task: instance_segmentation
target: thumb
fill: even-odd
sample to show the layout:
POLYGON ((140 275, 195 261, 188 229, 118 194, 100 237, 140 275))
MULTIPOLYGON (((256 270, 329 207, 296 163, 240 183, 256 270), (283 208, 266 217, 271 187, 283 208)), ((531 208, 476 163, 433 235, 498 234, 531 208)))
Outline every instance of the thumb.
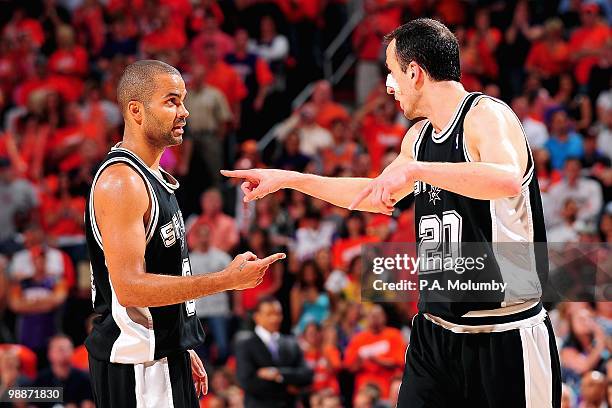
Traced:
POLYGON ((373 186, 371 182, 367 187, 362 190, 354 199, 348 208, 350 210, 354 210, 368 195, 372 192, 373 186))

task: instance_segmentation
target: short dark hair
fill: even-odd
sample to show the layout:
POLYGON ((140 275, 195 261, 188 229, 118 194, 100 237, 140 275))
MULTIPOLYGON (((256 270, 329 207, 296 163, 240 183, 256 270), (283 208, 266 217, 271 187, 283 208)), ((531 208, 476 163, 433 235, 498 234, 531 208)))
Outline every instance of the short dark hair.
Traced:
POLYGON ((395 39, 395 53, 402 71, 406 72, 409 63, 413 61, 420 65, 434 81, 460 81, 461 73, 459 55, 459 44, 453 33, 441 22, 427 18, 420 18, 411 21, 399 27, 384 37, 385 45, 395 39))
POLYGON ((120 106, 122 112, 124 112, 129 102, 135 100, 147 104, 150 100, 156 86, 156 76, 163 74, 176 75, 180 76, 180 72, 172 66, 161 61, 155 60, 141 60, 133 63, 125 68, 125 70, 118 83, 117 88, 117 100, 120 106))
POLYGON ((258 300, 254 309, 254 313, 256 313, 260 311, 261 308, 264 304, 279 303, 280 305, 280 301, 276 298, 274 296, 268 295, 258 300))

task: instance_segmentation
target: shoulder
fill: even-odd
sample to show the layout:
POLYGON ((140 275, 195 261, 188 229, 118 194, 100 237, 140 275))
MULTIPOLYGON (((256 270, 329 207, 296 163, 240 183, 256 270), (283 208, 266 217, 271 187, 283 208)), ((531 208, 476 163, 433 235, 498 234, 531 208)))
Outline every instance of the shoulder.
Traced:
POLYGON ((466 129, 469 128, 477 128, 482 126, 489 125, 492 123, 505 121, 507 115, 511 115, 512 113, 511 109, 506 105, 487 97, 481 97, 475 104, 466 114, 464 125, 466 129))
POLYGON ((147 189, 141 176, 132 168, 128 164, 119 163, 111 165, 101 173, 97 182, 94 190, 96 198, 110 198, 115 200, 121 196, 121 201, 128 202, 133 202, 130 200, 142 201, 142 198, 147 196, 147 189))
POLYGON ((104 169, 94 187, 93 194, 94 206, 96 211, 96 215, 102 215, 111 216, 115 218, 119 217, 124 221, 134 219, 144 215, 148 210, 150 202, 148 190, 142 177, 132 168, 128 164, 118 163, 110 166, 104 169))
POLYGON ((407 130, 405 135, 402 141, 401 148, 402 153, 409 153, 412 157, 412 150, 415 143, 419 135, 428 121, 424 119, 419 121, 414 124, 407 130))

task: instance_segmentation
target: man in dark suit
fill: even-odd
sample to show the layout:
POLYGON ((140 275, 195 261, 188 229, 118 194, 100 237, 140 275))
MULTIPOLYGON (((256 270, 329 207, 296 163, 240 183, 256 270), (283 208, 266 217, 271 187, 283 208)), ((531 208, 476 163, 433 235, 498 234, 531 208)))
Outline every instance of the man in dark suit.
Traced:
POLYGON ((300 388, 308 385, 312 382, 313 372, 305 363, 302 352, 294 338, 290 336, 280 335, 279 330, 282 320, 282 308, 280 302, 273 298, 264 298, 259 301, 254 312, 255 330, 253 335, 237 344, 236 348, 237 376, 240 386, 245 390, 245 408, 287 408, 295 406, 296 395, 300 392, 300 388))

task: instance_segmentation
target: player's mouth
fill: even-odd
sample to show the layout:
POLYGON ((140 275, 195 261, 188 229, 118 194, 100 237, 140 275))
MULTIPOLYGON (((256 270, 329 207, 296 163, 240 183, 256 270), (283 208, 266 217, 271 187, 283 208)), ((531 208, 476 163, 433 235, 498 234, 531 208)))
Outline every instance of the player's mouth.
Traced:
POLYGON ((173 126, 173 131, 174 131, 182 135, 184 132, 184 128, 183 130, 184 124, 182 124, 174 127, 173 126))

